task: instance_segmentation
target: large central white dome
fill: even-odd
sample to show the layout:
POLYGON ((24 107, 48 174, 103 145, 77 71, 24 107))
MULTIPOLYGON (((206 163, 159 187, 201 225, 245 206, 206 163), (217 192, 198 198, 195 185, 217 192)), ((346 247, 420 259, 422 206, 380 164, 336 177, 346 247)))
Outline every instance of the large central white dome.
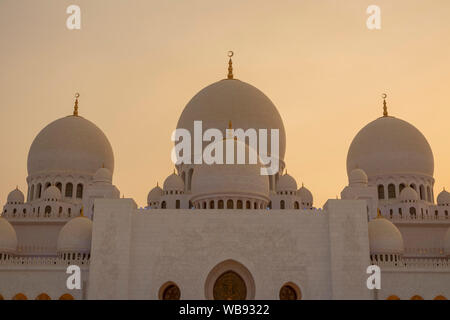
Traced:
POLYGON ((114 158, 112 148, 106 136, 96 125, 80 116, 69 116, 57 120, 46 126, 35 138, 30 148, 28 156, 28 172, 29 176, 44 173, 58 172, 88 174, 94 175, 97 170, 103 166, 113 172, 114 168, 114 158))
POLYGON ((379 118, 365 126, 354 138, 349 149, 347 159, 347 172, 349 173, 356 168, 362 168, 369 178, 369 179, 379 175, 398 174, 418 174, 432 177, 434 170, 434 160, 431 148, 423 134, 412 125, 405 121, 391 116, 388 116, 379 118))
POLYGON ((210 128, 216 128, 222 130, 224 136, 230 120, 235 130, 241 128, 245 130, 250 128, 259 129, 268 129, 268 144, 270 140, 270 129, 279 129, 279 157, 282 161, 285 155, 286 143, 285 129, 280 114, 270 99, 262 92, 250 84, 234 79, 225 79, 212 84, 203 89, 192 98, 183 111, 178 121, 177 128, 183 128, 189 130, 193 138, 194 121, 198 120, 202 120, 204 131, 210 128))

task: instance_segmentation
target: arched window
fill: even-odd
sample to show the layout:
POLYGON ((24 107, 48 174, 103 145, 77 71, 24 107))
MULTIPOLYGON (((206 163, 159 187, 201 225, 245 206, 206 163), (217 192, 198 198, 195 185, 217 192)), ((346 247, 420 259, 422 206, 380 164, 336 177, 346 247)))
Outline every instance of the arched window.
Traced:
POLYGON ((73 195, 73 185, 72 183, 68 183, 66 184, 65 193, 65 197, 67 197, 71 198, 73 195))
POLYGON ((45 209, 44 215, 45 217, 49 217, 51 213, 52 209, 50 206, 46 206, 45 209))
POLYGON ((205 209, 207 208, 207 204, 205 200, 203 203, 202 201, 202 208, 205 209))
POLYGON ((268 208, 271 209, 272 209, 272 202, 270 201, 268 205, 268 208))
POLYGON ((59 299, 60 300, 75 300, 73 296, 69 294, 66 293, 66 294, 61 295, 59 299))
POLYGON ((238 200, 237 203, 237 209, 243 209, 243 205, 242 200, 238 200))
MULTIPOLYGON (((176 209, 180 209, 180 200, 177 199, 176 202, 176 209)), ((204 205, 206 208, 206 203, 204 205)))
POLYGON ((401 192, 405 187, 405 184, 403 183, 402 182, 399 186, 399 190, 400 194, 401 192))
POLYGON ((218 203, 218 209, 224 209, 224 201, 223 200, 219 200, 218 203))
POLYGON ((285 202, 286 201, 282 200, 280 202, 280 209, 285 209, 285 202))
POLYGON ((300 300, 301 298, 301 292, 297 285, 294 284, 290 282, 283 285, 280 290, 279 295, 280 300, 300 300))
POLYGON ((430 186, 427 186, 427 200, 428 202, 432 202, 431 190, 430 186))
POLYGON ((42 189, 42 185, 39 183, 37 186, 37 191, 36 189, 37 195, 36 193, 36 198, 39 199, 41 198, 42 189))
POLYGON ((167 282, 162 286, 161 287, 159 291, 159 299, 162 300, 180 300, 181 296, 181 293, 179 288, 175 283, 171 282, 167 282))
POLYGON ((48 181, 45 185, 45 189, 46 189, 51 186, 51 183, 49 182, 48 181))
POLYGON ((416 186, 413 182, 410 186, 410 187, 416 191, 417 191, 416 186))
POLYGON ((231 270, 225 272, 217 278, 214 284, 213 291, 213 296, 214 300, 246 300, 247 296, 247 287, 245 282, 241 276, 237 273, 231 270))
POLYGON ((402 216, 402 208, 399 208, 399 214, 401 218, 402 216))
POLYGON ((416 216, 416 208, 414 207, 410 207, 409 212, 410 210, 410 216, 415 218, 416 216))
POLYGON ((77 185, 76 198, 82 199, 80 198, 83 198, 83 186, 82 184, 79 184, 77 185))
POLYGON ((445 218, 448 219, 448 210, 445 210, 444 214, 445 212, 445 218))
POLYGON ((30 200, 31 202, 34 198, 34 193, 35 189, 33 184, 31 187, 30 196, 30 200))
POLYGON ((164 209, 166 209, 166 201, 163 201, 161 204, 161 208, 164 209))
POLYGON ((234 205, 233 200, 229 199, 227 202, 227 209, 234 209, 234 205))
POLYGON ((294 205, 294 209, 299 209, 300 208, 299 203, 298 201, 295 201, 294 205))
POLYGON ((419 190, 420 194, 420 198, 421 200, 425 200, 425 189, 423 185, 420 185, 419 190))
POLYGON ((246 209, 251 209, 251 202, 250 201, 246 201, 246 209))
POLYGON ((59 190, 61 193, 62 191, 62 185, 59 181, 58 183, 57 181, 56 186, 59 190))
POLYGON ((36 300, 51 300, 50 296, 45 293, 42 293, 38 295, 35 299, 36 300))
POLYGON ((378 185, 378 199, 384 199, 384 186, 382 185, 378 185))
POLYGON ((396 193, 394 184, 389 184, 388 187, 388 198, 391 199, 395 199, 396 197, 396 193))
POLYGON ((210 203, 210 209, 214 209, 215 205, 213 200, 211 200, 210 203))

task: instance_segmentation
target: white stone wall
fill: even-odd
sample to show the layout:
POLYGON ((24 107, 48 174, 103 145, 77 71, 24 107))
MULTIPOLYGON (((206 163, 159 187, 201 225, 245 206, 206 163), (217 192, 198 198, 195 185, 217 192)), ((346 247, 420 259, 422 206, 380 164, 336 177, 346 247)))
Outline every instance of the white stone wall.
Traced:
POLYGON ((100 199, 95 202, 96 212, 94 222, 88 299, 157 299, 160 287, 168 281, 173 281, 180 287, 182 299, 205 299, 205 281, 211 270, 221 262, 231 259, 245 265, 255 281, 255 299, 278 299, 280 287, 288 281, 299 285, 304 299, 362 299, 370 297, 365 285, 367 277, 365 271, 369 263, 366 205, 364 201, 330 200, 327 205, 328 210, 271 210, 136 210, 136 204, 130 199, 107 200, 100 199))

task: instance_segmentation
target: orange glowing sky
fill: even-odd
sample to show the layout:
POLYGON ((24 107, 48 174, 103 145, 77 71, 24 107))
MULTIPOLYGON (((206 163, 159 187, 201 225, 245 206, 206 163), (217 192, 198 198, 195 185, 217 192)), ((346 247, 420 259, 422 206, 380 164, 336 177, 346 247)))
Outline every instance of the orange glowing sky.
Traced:
POLYGON ((26 165, 28 149, 37 133, 49 122, 72 113, 74 92, 80 92, 80 114, 98 125, 109 138, 115 153, 114 182, 125 196, 134 198, 140 206, 145 205, 148 191, 173 171, 170 136, 185 105, 201 88, 227 76, 227 50, 234 50, 234 76, 259 88, 275 103, 284 121, 287 135, 287 151, 285 159, 289 173, 313 192, 316 206, 322 206, 326 199, 336 197, 347 183, 346 154, 352 139, 365 124, 382 115, 381 93, 388 93, 389 113, 412 123, 426 136, 433 150, 435 161, 435 195, 446 185, 450 187, 450 154, 448 128, 450 116, 450 1, 446 0, 344 0, 176 0, 95 0, 47 1, 1 0, 0 5, 0 133, 1 167, 0 200, 5 204, 7 195, 16 185, 26 194, 26 165), (69 31, 66 27, 66 9, 71 3, 81 6, 82 30, 69 31), (366 29, 366 8, 372 4, 381 6, 382 30, 366 29))

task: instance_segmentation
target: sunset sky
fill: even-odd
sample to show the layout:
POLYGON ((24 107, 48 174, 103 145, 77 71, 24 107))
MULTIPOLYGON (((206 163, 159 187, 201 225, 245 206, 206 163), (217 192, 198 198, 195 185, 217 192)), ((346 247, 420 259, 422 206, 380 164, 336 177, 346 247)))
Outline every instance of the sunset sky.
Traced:
POLYGON ((336 197, 347 183, 346 158, 349 145, 359 130, 369 122, 382 115, 382 93, 387 92, 389 114, 410 122, 425 135, 433 150, 435 162, 435 196, 446 186, 450 189, 450 157, 449 136, 450 100, 450 0, 250 0, 157 0, 71 0, 0 0, 0 169, 0 201, 5 204, 7 195, 17 185, 26 195, 27 154, 34 137, 50 122, 72 113, 75 92, 80 92, 79 114, 102 128, 113 148, 115 157, 114 183, 126 197, 134 198, 140 207, 145 205, 148 191, 173 171, 170 152, 173 145, 170 136, 185 105, 202 88, 227 76, 227 50, 233 50, 234 77, 258 87, 275 103, 283 119, 287 136, 286 164, 289 173, 311 190, 315 198, 315 206, 321 207, 327 199, 336 197), (381 6, 382 30, 368 30, 366 8, 373 4, 381 6), (81 30, 68 30, 66 9, 71 3, 81 6, 81 30))

